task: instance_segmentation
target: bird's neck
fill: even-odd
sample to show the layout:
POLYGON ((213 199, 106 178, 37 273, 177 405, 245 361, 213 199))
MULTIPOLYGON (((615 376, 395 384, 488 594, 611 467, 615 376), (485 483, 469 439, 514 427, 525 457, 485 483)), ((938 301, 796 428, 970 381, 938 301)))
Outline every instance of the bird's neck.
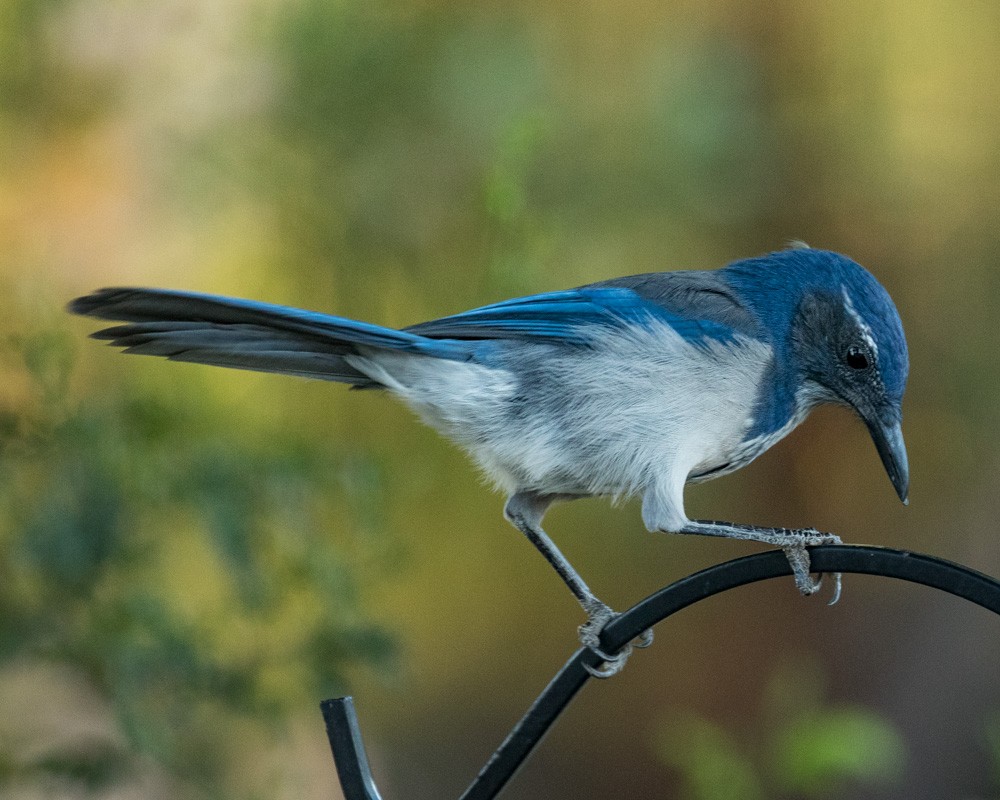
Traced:
POLYGON ((755 457, 783 438, 803 422, 812 409, 827 399, 819 386, 810 381, 803 381, 799 375, 783 371, 779 366, 770 371, 761 385, 750 428, 743 439, 754 452, 755 457))

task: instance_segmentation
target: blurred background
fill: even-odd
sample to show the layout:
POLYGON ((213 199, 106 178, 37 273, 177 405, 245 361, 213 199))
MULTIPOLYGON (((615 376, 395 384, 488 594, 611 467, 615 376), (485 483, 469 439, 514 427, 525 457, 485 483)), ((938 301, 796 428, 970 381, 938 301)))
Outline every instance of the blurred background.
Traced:
MULTIPOLYGON (((1000 575, 997 325, 1000 182, 1000 4, 878 0, 836 2, 372 2, 368 0, 3 0, 0 15, 0 792, 7 798, 322 798, 338 795, 317 701, 353 693, 379 784, 387 798, 455 798, 574 647, 581 610, 542 559, 502 518, 502 499, 480 483, 466 458, 387 397, 318 382, 123 357, 85 338, 96 325, 63 313, 69 298, 107 284, 164 286, 266 299, 401 326, 518 294, 557 289, 627 273, 717 266, 798 240, 847 253, 874 271, 898 302, 913 361, 904 424, 912 471, 911 506, 900 506, 863 427, 841 410, 820 411, 783 443, 736 475, 688 489, 691 516, 834 530, 847 541, 915 549, 1000 575)), ((514 798, 1000 798, 1000 635, 992 614, 929 589, 849 575, 838 606, 798 596, 790 579, 738 589, 671 618, 617 679, 588 686, 504 796, 514 798)), ((588 500, 556 508, 545 526, 600 596, 620 609, 694 570, 755 550, 746 544, 646 534, 637 505, 588 500)))

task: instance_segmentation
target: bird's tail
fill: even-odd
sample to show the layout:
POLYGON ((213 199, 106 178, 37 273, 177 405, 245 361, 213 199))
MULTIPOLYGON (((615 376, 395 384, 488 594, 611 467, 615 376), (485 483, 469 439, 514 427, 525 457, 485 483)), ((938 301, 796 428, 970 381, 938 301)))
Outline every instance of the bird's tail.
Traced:
POLYGON ((375 387, 380 384, 348 363, 359 348, 396 351, 452 360, 470 360, 475 343, 444 339, 435 339, 340 317, 271 304, 218 296, 156 289, 112 288, 99 290, 71 302, 68 307, 73 313, 126 323, 95 332, 92 337, 105 340, 129 353, 161 356, 173 360, 331 380, 362 387, 375 387))

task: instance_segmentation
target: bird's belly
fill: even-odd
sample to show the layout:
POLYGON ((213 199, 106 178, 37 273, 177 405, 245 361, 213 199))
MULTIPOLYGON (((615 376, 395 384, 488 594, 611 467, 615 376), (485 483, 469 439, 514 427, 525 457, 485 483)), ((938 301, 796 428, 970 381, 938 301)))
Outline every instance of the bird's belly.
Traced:
MULTIPOLYGON (((517 487, 562 494, 626 495, 636 493, 667 475, 679 475, 682 482, 691 474, 737 469, 753 457, 741 449, 741 442, 751 422, 761 361, 743 357, 734 368, 719 371, 726 379, 706 379, 703 370, 684 368, 683 353, 670 360, 651 359, 647 350, 645 363, 637 358, 602 359, 593 353, 577 377, 564 365, 558 384, 549 387, 549 396, 524 404, 515 435, 489 443, 501 468, 513 476, 517 487), (606 379, 594 382, 595 373, 606 379)), ((729 354, 721 352, 716 357, 724 362, 729 354)))

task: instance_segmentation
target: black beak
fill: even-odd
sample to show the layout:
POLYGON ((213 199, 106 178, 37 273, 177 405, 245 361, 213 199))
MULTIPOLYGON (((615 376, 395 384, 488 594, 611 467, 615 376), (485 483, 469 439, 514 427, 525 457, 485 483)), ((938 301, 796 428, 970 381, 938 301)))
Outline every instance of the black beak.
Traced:
POLYGON ((897 422, 886 424, 877 420, 870 420, 866 418, 865 421, 885 469, 900 499, 905 505, 908 501, 909 471, 907 454, 901 430, 901 425, 897 422))

